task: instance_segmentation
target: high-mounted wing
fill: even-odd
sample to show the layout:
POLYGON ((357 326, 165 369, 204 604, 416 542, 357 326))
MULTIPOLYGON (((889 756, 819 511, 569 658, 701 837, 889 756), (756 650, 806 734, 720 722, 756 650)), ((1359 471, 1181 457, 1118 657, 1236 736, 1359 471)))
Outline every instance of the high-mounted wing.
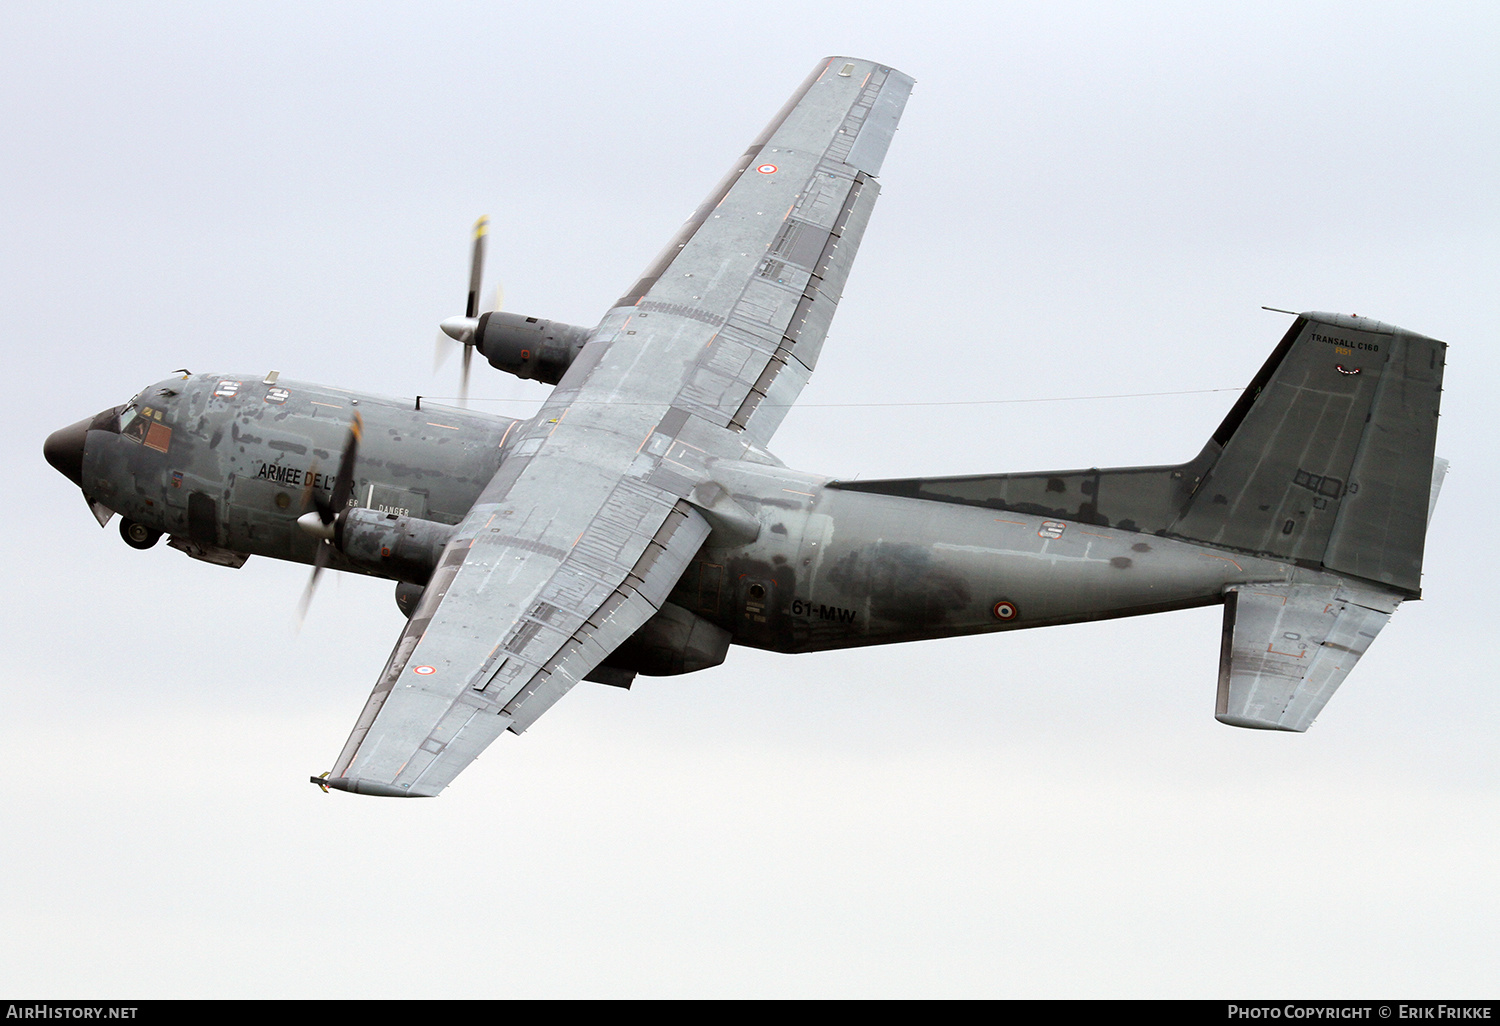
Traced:
POLYGON ((634 314, 633 324, 650 315, 653 339, 691 364, 673 404, 710 422, 743 433, 758 445, 769 440, 812 373, 878 193, 877 176, 914 82, 908 75, 871 62, 833 56, 820 64, 616 307, 634 314))
POLYGON ((711 529, 699 507, 712 509, 711 463, 720 458, 738 459, 769 438, 812 370, 877 191, 872 176, 878 171, 913 81, 899 72, 864 61, 830 57, 819 66, 630 292, 606 315, 536 418, 520 429, 496 475, 458 528, 328 779, 327 785, 371 795, 434 796, 504 730, 520 733, 657 611, 711 529))
MULTIPOLYGON (((325 784, 360 793, 394 796, 435 796, 504 729, 519 733, 659 610, 676 581, 709 532, 703 517, 670 495, 634 479, 622 479, 594 514, 569 552, 555 546, 548 511, 517 488, 501 502, 479 502, 449 546, 325 784)), ((586 507, 572 503, 568 520, 580 518, 586 507)))

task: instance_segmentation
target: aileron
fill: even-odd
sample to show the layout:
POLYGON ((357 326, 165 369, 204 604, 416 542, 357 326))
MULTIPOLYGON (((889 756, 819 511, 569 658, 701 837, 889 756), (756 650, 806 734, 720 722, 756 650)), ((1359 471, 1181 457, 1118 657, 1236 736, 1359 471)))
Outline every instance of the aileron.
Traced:
POLYGON ((689 371, 675 386, 671 401, 718 426, 747 433, 747 441, 760 446, 769 440, 814 368, 879 189, 872 176, 877 173, 913 82, 907 75, 868 62, 831 57, 756 142, 619 306, 632 308, 632 329, 660 348, 663 359, 688 361, 689 371))

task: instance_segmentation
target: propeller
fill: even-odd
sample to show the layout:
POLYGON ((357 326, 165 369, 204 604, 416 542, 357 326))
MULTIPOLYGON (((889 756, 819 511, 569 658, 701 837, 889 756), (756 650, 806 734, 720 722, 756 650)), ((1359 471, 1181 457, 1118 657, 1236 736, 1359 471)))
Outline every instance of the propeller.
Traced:
POLYGON ((320 576, 328 564, 333 551, 337 516, 347 505, 352 494, 354 485, 354 469, 363 428, 361 415, 356 411, 351 421, 340 463, 330 496, 326 498, 314 486, 317 476, 316 462, 309 469, 303 495, 303 509, 311 502, 315 509, 298 517, 297 524, 301 529, 319 539, 311 576, 299 604, 297 624, 299 630, 304 621, 320 576))
POLYGON ((461 406, 467 406, 467 401, 473 349, 477 339, 478 318, 482 314, 499 308, 502 297, 501 288, 497 286, 492 304, 483 310, 480 306, 480 294, 489 223, 489 216, 481 216, 474 225, 470 275, 465 314, 461 317, 452 317, 441 322, 435 366, 440 367, 446 356, 450 339, 464 345, 459 400, 461 406))

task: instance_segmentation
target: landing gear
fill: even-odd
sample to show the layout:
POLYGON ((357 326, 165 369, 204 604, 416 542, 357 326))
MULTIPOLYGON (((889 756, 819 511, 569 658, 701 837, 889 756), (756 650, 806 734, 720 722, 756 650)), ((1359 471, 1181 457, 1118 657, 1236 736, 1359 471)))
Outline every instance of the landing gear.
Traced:
POLYGON ((123 517, 120 523, 120 533, 124 541, 133 548, 143 550, 148 549, 155 545, 161 536, 161 532, 123 517))

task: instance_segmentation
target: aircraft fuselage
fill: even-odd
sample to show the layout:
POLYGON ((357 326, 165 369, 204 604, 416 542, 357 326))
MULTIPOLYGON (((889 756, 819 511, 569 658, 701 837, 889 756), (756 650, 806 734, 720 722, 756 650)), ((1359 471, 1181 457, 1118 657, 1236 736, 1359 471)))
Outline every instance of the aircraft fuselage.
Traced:
MULTIPOLYGON (((1220 602, 1226 585, 1251 581, 1315 580, 1327 576, 1275 560, 1236 555, 1162 537, 1017 513, 839 489, 826 478, 790 470, 768 457, 716 463, 713 478, 759 530, 754 540, 712 534, 672 592, 669 602, 732 634, 732 642, 789 653, 962 635, 1153 612, 1220 602)), ((296 382, 201 375, 159 381, 124 406, 59 432, 47 443, 50 460, 77 438, 79 483, 102 521, 110 510, 200 559, 237 566, 250 554, 311 564, 320 541, 297 527, 314 491, 328 494, 354 412, 364 421, 350 507, 449 526, 458 524, 504 460, 516 419, 296 382)), ((334 553, 330 566, 400 580, 404 575, 334 553)))
MULTIPOLYGON (((191 545, 193 555, 217 554, 216 562, 251 554, 311 564, 319 541, 297 527, 297 517, 310 511, 312 490, 328 496, 353 415, 358 412, 366 424, 351 505, 451 525, 459 522, 500 463, 503 440, 515 419, 365 394, 293 381, 267 383, 258 378, 197 375, 163 381, 144 389, 128 406, 94 417, 81 460, 81 482, 86 498, 148 529, 191 545)), ((332 567, 381 575, 336 555, 332 567)))

